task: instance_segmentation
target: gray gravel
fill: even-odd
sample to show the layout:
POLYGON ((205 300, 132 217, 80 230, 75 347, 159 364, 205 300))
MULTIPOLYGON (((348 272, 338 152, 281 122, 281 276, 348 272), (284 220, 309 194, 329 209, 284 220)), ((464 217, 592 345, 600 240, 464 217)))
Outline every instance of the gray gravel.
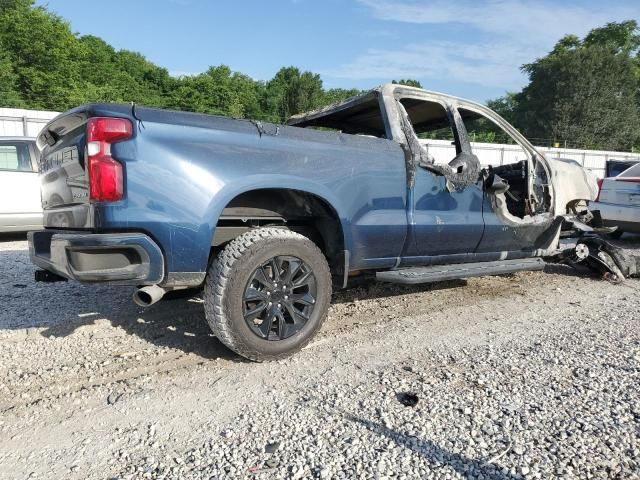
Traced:
MULTIPOLYGON (((271 391, 261 402, 224 425, 209 440, 172 458, 124 458, 128 465, 120 474, 121 478, 235 478, 251 474, 261 478, 633 478, 640 473, 640 335, 625 332, 632 315, 626 315, 603 324, 597 321, 576 331, 540 336, 532 343, 513 343, 496 348, 488 345, 451 352, 428 351, 401 364, 365 370, 348 384, 331 382, 331 367, 322 383, 309 382, 286 392, 271 391), (397 398, 406 391, 418 396, 415 408, 403 406, 397 398)), ((637 311, 640 304, 637 300, 624 305, 637 311)))
MULTIPOLYGON (((0 320, 0 478, 407 478, 640 478, 640 281, 632 280, 617 286, 556 266, 540 272, 406 288, 384 285, 364 287, 336 295, 329 319, 317 340, 293 358, 270 364, 249 364, 222 347, 206 329, 200 299, 165 302, 144 311, 130 303, 130 289, 103 287, 96 289, 71 284, 33 285, 31 267, 26 260, 25 241, 0 242, 0 292, 4 305, 0 320)), ((639 237, 628 237, 621 243, 631 250, 640 247, 639 237)))

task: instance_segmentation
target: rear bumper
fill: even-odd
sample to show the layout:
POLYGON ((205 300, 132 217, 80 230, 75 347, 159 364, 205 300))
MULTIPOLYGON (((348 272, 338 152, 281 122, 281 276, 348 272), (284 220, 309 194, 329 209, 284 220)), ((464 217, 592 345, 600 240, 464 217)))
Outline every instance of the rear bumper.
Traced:
POLYGON ((28 233, 29 248, 31 261, 41 268, 66 278, 83 282, 102 282, 126 285, 149 285, 161 283, 164 277, 164 259, 161 249, 150 237, 141 233, 117 233, 101 234, 81 232, 63 232, 46 230, 28 233))
POLYGON ((609 226, 618 226, 626 231, 633 232, 640 232, 640 206, 633 206, 621 205, 597 202, 590 202, 589 206, 590 210, 599 210, 603 221, 604 225, 609 226))

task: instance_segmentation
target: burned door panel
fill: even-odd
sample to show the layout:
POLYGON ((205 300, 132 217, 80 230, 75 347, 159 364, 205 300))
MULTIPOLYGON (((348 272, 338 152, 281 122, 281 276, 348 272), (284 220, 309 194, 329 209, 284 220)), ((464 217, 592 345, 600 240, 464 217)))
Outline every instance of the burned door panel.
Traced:
POLYGON ((482 189, 478 181, 480 168, 478 160, 470 153, 467 142, 459 135, 455 119, 448 108, 440 102, 409 98, 401 98, 396 103, 407 146, 409 181, 408 207, 409 233, 402 257, 402 264, 429 264, 435 261, 432 257, 456 255, 462 252, 473 254, 482 236, 483 229, 482 206, 482 189), (448 140, 457 145, 455 158, 435 158, 419 144, 418 135, 448 140))
POLYGON ((547 248, 546 235, 553 227, 550 221, 551 217, 547 216, 534 222, 514 224, 495 211, 501 207, 496 207, 496 198, 492 195, 485 192, 484 199, 483 217, 485 224, 485 231, 477 250, 478 253, 499 252, 529 252, 533 255, 536 250, 547 248))
MULTIPOLYGON (((477 253, 500 252, 503 256, 510 252, 535 252, 545 241, 553 217, 549 212, 551 205, 547 197, 548 180, 545 169, 538 163, 534 153, 522 146, 497 119, 479 110, 459 107, 457 111, 463 122, 463 127, 469 138, 479 138, 486 142, 495 142, 514 145, 510 150, 511 158, 505 158, 504 151, 496 165, 486 164, 497 160, 485 158, 483 208, 483 216, 485 228, 483 237, 477 249, 477 253)), ((472 152, 478 145, 470 144, 472 152)))

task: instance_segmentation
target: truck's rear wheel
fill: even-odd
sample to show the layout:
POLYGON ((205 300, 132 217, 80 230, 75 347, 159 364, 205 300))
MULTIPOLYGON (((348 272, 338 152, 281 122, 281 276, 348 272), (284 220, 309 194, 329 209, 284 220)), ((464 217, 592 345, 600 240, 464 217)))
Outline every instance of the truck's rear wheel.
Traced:
POLYGON ((238 237, 228 244, 215 260, 209 270, 204 292, 205 312, 208 323, 219 340, 236 353, 255 361, 275 360, 291 354, 305 346, 319 329, 326 317, 331 297, 331 277, 326 259, 318 247, 309 239, 297 233, 285 229, 269 227, 253 230, 238 237))

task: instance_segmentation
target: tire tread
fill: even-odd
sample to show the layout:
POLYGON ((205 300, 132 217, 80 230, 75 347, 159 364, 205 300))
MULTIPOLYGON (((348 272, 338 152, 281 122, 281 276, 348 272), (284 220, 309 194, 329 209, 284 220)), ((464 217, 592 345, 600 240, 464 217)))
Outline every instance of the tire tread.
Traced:
MULTIPOLYGON (((305 347, 312 339, 314 335, 311 335, 295 348, 283 354, 271 355, 256 350, 245 343, 240 335, 234 334, 224 308, 225 297, 228 292, 227 286, 235 264, 242 260, 253 245, 267 240, 296 241, 304 242, 307 247, 315 250, 317 254, 324 256, 322 252, 311 240, 300 234, 287 229, 275 227, 263 227, 245 233, 232 240, 217 256, 211 266, 205 285, 204 304, 207 322, 214 334, 225 346, 244 357, 257 362, 277 360, 288 356, 305 347)), ((327 294, 331 296, 331 290, 327 294)))

